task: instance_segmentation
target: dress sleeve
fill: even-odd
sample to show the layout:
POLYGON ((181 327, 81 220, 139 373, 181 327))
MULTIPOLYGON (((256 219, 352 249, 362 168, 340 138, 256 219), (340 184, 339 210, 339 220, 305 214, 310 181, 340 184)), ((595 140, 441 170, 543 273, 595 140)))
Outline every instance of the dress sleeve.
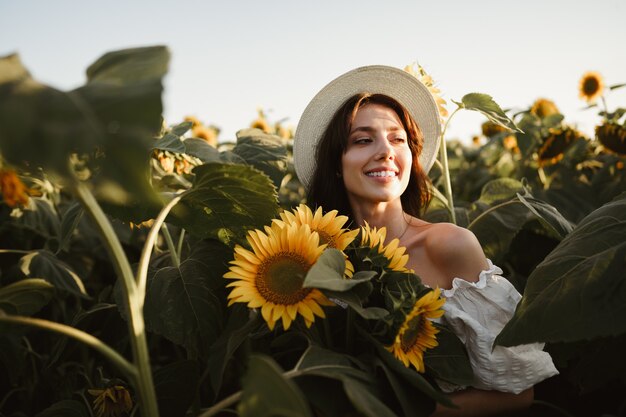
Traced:
POLYGON ((465 344, 474 373, 474 388, 519 393, 541 381, 558 373, 549 354, 543 351, 544 343, 527 344, 510 347, 497 346, 492 350, 493 341, 505 325, 512 317, 521 296, 510 282, 501 276, 502 270, 488 261, 489 268, 481 272, 478 282, 471 282, 458 278, 453 279, 452 288, 441 292, 447 300, 443 307, 445 311, 443 319, 461 340, 465 344))

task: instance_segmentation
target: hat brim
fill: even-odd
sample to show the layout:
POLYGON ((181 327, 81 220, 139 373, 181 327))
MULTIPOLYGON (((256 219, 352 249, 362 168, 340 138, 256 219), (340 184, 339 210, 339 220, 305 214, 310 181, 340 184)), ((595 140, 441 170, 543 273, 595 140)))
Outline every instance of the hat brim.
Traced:
POLYGON ((409 73, 393 67, 376 65, 357 68, 340 76, 325 86, 311 101, 302 114, 295 133, 293 149, 295 170, 301 183, 308 189, 315 170, 317 145, 338 109, 350 98, 359 93, 383 94, 395 99, 406 108, 418 125, 424 137, 423 149, 419 157, 420 164, 425 172, 429 171, 437 156, 441 127, 439 114, 436 102, 426 86, 409 73))

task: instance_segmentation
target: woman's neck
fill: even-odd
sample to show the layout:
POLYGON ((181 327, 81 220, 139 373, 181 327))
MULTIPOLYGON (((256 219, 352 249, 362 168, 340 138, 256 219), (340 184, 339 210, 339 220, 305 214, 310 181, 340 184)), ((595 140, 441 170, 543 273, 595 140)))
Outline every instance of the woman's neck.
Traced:
POLYGON ((366 221, 370 226, 379 228, 384 227, 387 229, 387 235, 389 240, 400 236, 406 231, 408 223, 407 216, 403 211, 400 200, 398 200, 388 203, 380 203, 369 205, 355 205, 352 207, 354 219, 358 225, 364 225, 366 221))

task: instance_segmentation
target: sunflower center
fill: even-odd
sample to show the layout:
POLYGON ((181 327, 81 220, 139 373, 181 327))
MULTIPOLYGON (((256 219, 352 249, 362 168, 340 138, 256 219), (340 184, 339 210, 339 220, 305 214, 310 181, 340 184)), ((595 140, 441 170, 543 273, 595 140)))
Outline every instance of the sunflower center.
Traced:
POLYGON ((289 305, 295 304, 303 300, 312 289, 302 287, 305 276, 310 266, 304 257, 291 252, 280 252, 264 260, 258 269, 256 284, 259 292, 265 299, 276 304, 289 305))
POLYGON ((586 79, 585 80, 583 84, 583 90, 587 95, 591 95, 595 94, 598 90, 599 88, 599 84, 598 80, 594 77, 590 77, 586 79))
POLYGON ((419 314, 407 321, 407 328, 401 336, 401 346, 402 350, 406 353, 410 351, 414 346, 418 340, 423 327, 423 323, 425 319, 423 314, 419 314))

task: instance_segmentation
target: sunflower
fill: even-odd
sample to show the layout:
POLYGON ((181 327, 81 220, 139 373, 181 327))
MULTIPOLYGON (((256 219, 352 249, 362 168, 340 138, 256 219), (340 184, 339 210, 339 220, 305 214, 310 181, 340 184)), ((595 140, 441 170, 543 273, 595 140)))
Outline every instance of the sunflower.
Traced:
POLYGON ((407 272, 413 272, 406 268, 406 265, 409 259, 408 254, 405 254, 406 248, 399 246, 399 239, 394 239, 385 246, 386 232, 386 228, 382 226, 379 230, 375 227, 372 229, 366 221, 364 226, 361 227, 361 246, 368 246, 376 251, 387 259, 388 263, 386 267, 394 271, 407 272))
POLYGON ((276 225, 266 229, 266 233, 260 230, 250 231, 247 239, 252 249, 252 252, 238 245, 235 248, 234 258, 229 270, 223 277, 235 280, 226 287, 234 287, 228 296, 230 306, 236 302, 247 303, 249 308, 261 308, 262 315, 272 331, 278 319, 282 319, 283 326, 286 331, 298 314, 302 315, 308 328, 314 321, 314 316, 325 318, 321 305, 329 306, 334 305, 317 289, 302 287, 306 273, 317 260, 327 245, 319 243, 319 235, 311 230, 308 224, 301 225, 291 224, 284 227, 276 225))
POLYGON ((579 85, 579 97, 584 100, 591 104, 595 102, 598 98, 602 96, 604 88, 604 84, 603 77, 598 72, 590 71, 584 74, 580 80, 579 85))
POLYGON ((533 104, 530 110, 530 113, 540 118, 544 118, 556 114, 561 113, 553 101, 543 98, 538 98, 533 104))
POLYGON ((565 152, 573 142, 582 137, 582 135, 574 129, 567 127, 563 128, 550 128, 548 136, 539 150, 538 153, 539 164, 542 166, 547 166, 555 164, 563 158, 565 152))
POLYGON ((322 207, 318 207, 314 214, 306 204, 300 204, 297 208, 292 211, 283 211, 280 215, 281 220, 275 219, 273 222, 282 226, 286 224, 295 224, 299 225, 308 224, 313 231, 317 232, 320 236, 320 244, 327 244, 329 248, 335 248, 341 250, 345 250, 348 245, 353 241, 358 234, 359 229, 351 230, 342 228, 348 220, 348 216, 337 216, 338 210, 333 210, 323 215, 322 207))
POLYGON ((482 133, 486 138, 490 138, 500 133, 509 131, 508 130, 508 129, 503 126, 496 123, 489 121, 485 121, 481 126, 482 133))
POLYGON ((27 205, 29 201, 29 195, 35 195, 36 191, 29 188, 23 183, 15 171, 11 169, 0 169, 0 192, 5 203, 10 207, 15 207, 19 205, 23 207, 27 205))
MULTIPOLYGON (((284 211, 280 214, 281 220, 274 219, 273 223, 281 227, 292 224, 300 225, 307 224, 315 232, 319 234, 321 244, 326 244, 328 248, 335 248, 343 252, 359 233, 359 229, 351 230, 342 228, 348 220, 348 216, 337 216, 338 210, 333 210, 323 215, 322 207, 318 207, 314 214, 306 204, 300 204, 297 208, 292 211, 284 211)), ((346 267, 345 276, 352 277, 354 270, 352 263, 348 260, 346 255, 346 267)))
POLYGON ((445 298, 440 298, 440 289, 438 288, 428 292, 417 301, 412 309, 406 316, 396 336, 393 344, 386 348, 408 368, 411 363, 419 373, 425 371, 423 358, 424 350, 436 347, 438 343, 435 335, 439 332, 432 323, 430 319, 441 317, 444 313, 442 307, 445 302, 445 298))
POLYGON ((428 74, 426 72, 422 66, 416 63, 412 63, 412 64, 405 66, 404 71, 412 75, 417 78, 420 82, 426 86, 435 100, 438 108, 441 122, 448 116, 448 112, 445 106, 446 102, 441 96, 440 90, 433 85, 435 84, 433 78, 428 74))
POLYGON ((616 123, 608 122, 595 127, 595 131, 597 139, 603 146, 607 150, 622 156, 626 156, 626 128, 616 123))
POLYGON ((131 396, 128 390, 124 386, 116 385, 105 389, 89 389, 88 393, 96 397, 93 402, 93 406, 96 417, 118 417, 129 414, 133 407, 131 396))
POLYGON ((266 133, 271 133, 272 130, 262 109, 258 108, 260 109, 257 109, 258 113, 258 117, 250 124, 250 128, 256 128, 261 130, 266 133))

